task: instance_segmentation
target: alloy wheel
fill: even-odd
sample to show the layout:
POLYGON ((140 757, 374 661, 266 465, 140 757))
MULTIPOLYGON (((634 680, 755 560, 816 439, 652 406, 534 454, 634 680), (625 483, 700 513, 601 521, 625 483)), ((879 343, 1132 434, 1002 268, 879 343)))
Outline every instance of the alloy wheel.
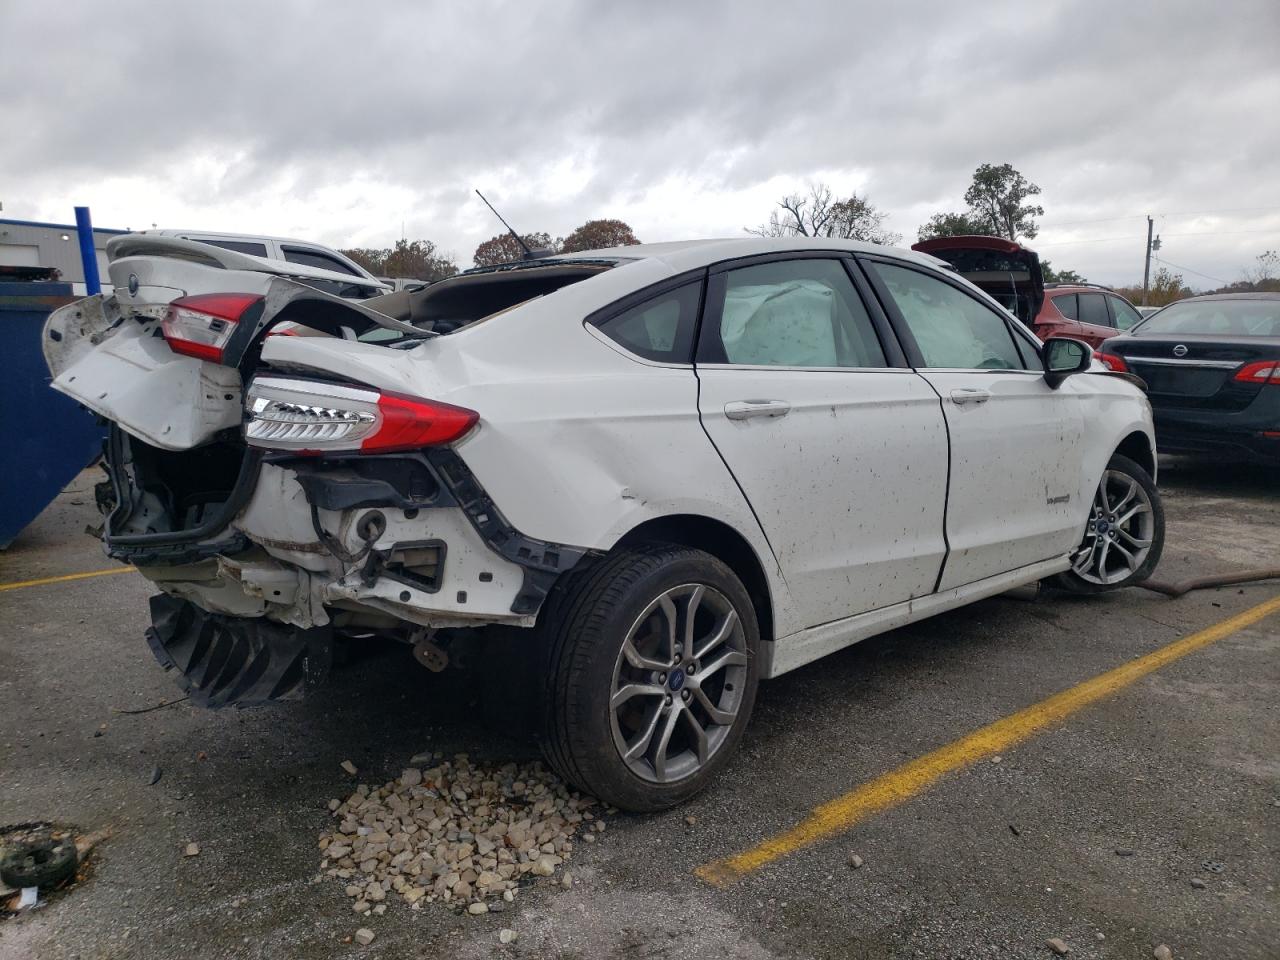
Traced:
POLYGON ((651 602, 631 626, 615 663, 610 698, 610 714, 613 742, 625 764, 635 774, 648 782, 669 783, 684 779, 704 767, 722 745, 736 721, 746 687, 748 658, 746 637, 738 612, 723 593, 705 584, 685 584, 667 590, 651 602))
POLYGON ((1094 498, 1084 539, 1071 557, 1073 572, 1090 583, 1108 585, 1119 583, 1131 576, 1143 565, 1152 547, 1155 521, 1152 505, 1148 494, 1136 479, 1121 471, 1109 469, 1104 473, 1094 498))

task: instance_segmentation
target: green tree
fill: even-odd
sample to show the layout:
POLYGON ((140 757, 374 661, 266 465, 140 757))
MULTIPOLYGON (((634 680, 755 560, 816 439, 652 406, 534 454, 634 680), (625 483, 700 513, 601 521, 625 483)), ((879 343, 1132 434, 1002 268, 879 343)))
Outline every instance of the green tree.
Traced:
POLYGON ((560 252, 567 253, 639 244, 640 243, 630 226, 621 220, 613 219, 597 219, 588 221, 571 232, 560 244, 560 252))
POLYGON ((937 213, 918 228, 918 240, 922 241, 937 238, 954 236, 987 235, 990 231, 986 223, 973 217, 967 213, 937 213))
POLYGON ((1074 270, 1054 270, 1047 259, 1040 261, 1044 282, 1049 283, 1053 282, 1060 283, 1083 283, 1087 282, 1085 278, 1074 270))
MULTIPOLYGON (((1150 281, 1147 304, 1151 306, 1162 306, 1193 295, 1192 291, 1184 284, 1182 275, 1173 273, 1164 267, 1160 267, 1150 281)), ((1114 291, 1134 303, 1142 303, 1143 290, 1140 282, 1129 286, 1116 288, 1114 291)))
POLYGON ((782 198, 766 223, 754 228, 746 228, 747 232, 763 237, 793 237, 797 236, 848 239, 891 245, 900 241, 902 236, 886 229, 883 225, 888 215, 879 210, 865 197, 860 197, 855 193, 844 199, 837 199, 828 185, 811 183, 806 194, 793 194, 782 198))
MULTIPOLYGON (((518 261, 525 256, 524 250, 514 236, 509 233, 502 233, 479 244, 473 256, 475 267, 483 267, 518 261)), ((559 241, 553 241, 549 234, 541 232, 522 235, 524 241, 531 250, 558 250, 559 241)))
POLYGON ((982 222, 989 224, 993 235, 1016 241, 1021 237, 1031 239, 1037 235, 1038 227, 1035 218, 1044 214, 1043 206, 1026 202, 1028 198, 1041 194, 1041 187, 1029 181, 1008 163, 999 165, 983 164, 975 170, 971 184, 964 196, 972 215, 982 222))

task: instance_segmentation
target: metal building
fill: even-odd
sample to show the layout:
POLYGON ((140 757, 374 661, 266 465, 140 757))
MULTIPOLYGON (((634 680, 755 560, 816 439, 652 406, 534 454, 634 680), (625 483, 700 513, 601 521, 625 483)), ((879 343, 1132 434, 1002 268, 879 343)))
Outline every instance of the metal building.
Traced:
MULTIPOLYGON (((61 281, 72 283, 77 294, 84 295, 84 273, 74 224, 61 224, 0 218, 0 266, 52 267, 58 269, 61 281)), ((107 241, 114 236, 129 232, 125 230, 94 228, 94 240, 100 276, 104 283, 108 282, 105 248, 107 241)))

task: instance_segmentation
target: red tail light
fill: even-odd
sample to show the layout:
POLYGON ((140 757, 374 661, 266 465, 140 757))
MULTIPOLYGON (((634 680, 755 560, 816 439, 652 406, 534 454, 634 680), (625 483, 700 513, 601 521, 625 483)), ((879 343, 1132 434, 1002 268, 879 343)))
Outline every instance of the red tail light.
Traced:
POLYGON ((225 349, 236 330, 239 322, 249 310, 263 301, 261 295, 244 293, 215 293, 180 298, 170 302, 162 323, 163 334, 171 349, 177 353, 216 363, 222 363, 225 349))
POLYGON ((1248 363, 1237 371, 1233 379, 1240 382, 1260 384, 1280 384, 1280 360, 1265 360, 1248 363))
POLYGON ((1129 372, 1126 364, 1123 358, 1118 355, 1108 353, 1101 351, 1095 351, 1094 358, 1100 362, 1109 369, 1115 372, 1129 372))
POLYGON ((479 415, 475 411, 436 401, 423 400, 384 392, 376 402, 383 419, 376 431, 361 442, 361 452, 385 452, 410 450, 427 446, 448 444, 460 438, 478 421, 479 415))

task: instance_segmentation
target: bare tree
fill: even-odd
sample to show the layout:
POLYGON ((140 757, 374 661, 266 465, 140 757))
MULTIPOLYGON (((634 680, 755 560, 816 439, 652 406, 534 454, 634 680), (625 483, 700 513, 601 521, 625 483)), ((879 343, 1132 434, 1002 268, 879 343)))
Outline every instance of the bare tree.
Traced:
POLYGON ((852 239, 881 244, 893 244, 901 241, 901 236, 884 228, 883 223, 888 214, 878 210, 867 198, 852 194, 844 200, 837 199, 827 184, 809 184, 808 194, 792 194, 782 198, 766 223, 754 228, 746 228, 747 232, 763 237, 804 237, 852 239))
POLYGON ((442 252, 433 241, 425 240, 408 241, 400 238, 393 248, 380 249, 358 248, 339 251, 377 276, 418 279, 432 281, 455 275, 458 271, 458 267, 451 256, 442 252))

